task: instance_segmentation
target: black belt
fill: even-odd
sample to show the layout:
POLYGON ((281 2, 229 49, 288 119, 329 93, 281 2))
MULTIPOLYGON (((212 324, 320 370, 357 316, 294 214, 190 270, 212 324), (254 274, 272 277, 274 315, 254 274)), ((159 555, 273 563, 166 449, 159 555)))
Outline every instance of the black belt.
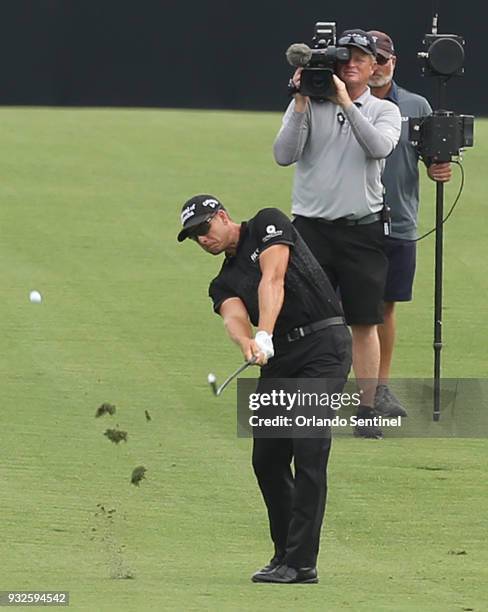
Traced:
POLYGON ((340 325, 345 325, 346 322, 343 316, 336 316, 314 322, 308 325, 294 328, 285 335, 276 337, 277 340, 286 340, 288 342, 293 342, 301 338, 316 332, 327 328, 331 326, 340 325))
POLYGON ((382 213, 378 212, 367 215, 358 219, 352 219, 345 217, 340 218, 333 220, 329 220, 320 218, 319 221, 326 224, 348 226, 365 225, 380 221, 382 217, 382 213))

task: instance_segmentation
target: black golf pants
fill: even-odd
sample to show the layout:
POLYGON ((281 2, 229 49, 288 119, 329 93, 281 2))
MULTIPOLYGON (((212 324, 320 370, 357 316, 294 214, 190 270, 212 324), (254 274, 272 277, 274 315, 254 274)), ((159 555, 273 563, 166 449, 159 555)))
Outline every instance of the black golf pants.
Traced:
MULTIPOLYGON (((275 549, 275 555, 288 565, 296 568, 315 567, 319 550, 320 533, 325 510, 327 491, 327 466, 332 438, 262 438, 254 437, 252 463, 268 512, 271 536, 275 549), (293 460, 294 472, 291 466, 293 460)), ((313 378, 334 379, 334 388, 326 390, 330 392, 341 392, 351 368, 351 340, 349 331, 346 326, 333 326, 290 343, 276 346, 276 355, 261 371, 261 378, 313 378)))

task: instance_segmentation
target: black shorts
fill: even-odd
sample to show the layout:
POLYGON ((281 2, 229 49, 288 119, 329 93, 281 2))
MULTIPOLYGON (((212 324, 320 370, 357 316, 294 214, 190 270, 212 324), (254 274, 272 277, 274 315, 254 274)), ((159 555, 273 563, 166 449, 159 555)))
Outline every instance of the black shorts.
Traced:
POLYGON ((363 225, 346 226, 324 222, 319 219, 313 219, 300 216, 296 216, 293 223, 328 276, 333 286, 339 289, 346 320, 349 325, 370 325, 383 323, 383 302, 388 263, 384 250, 384 240, 383 225, 381 221, 363 225))
POLYGON ((384 296, 384 301, 389 302, 400 302, 412 300, 412 292, 416 266, 416 241, 387 237, 385 240, 385 251, 389 264, 384 296))

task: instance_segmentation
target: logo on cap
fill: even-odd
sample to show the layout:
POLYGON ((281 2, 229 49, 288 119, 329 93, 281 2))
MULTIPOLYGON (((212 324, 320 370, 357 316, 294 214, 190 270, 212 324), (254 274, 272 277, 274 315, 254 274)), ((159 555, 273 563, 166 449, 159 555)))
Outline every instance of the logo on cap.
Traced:
POLYGON ((184 209, 181 214, 181 223, 183 224, 190 218, 195 215, 195 209, 196 205, 195 202, 184 209))
POLYGON ((219 202, 217 200, 213 199, 208 199, 202 202, 202 206, 206 206, 205 207, 209 206, 212 208, 216 208, 214 207, 219 206, 219 202))

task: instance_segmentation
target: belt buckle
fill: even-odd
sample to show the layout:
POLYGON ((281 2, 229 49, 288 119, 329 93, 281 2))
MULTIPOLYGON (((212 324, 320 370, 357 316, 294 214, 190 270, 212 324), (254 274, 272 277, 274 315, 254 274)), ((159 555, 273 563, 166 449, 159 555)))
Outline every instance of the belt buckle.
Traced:
POLYGON ((287 333, 286 337, 288 341, 289 342, 293 342, 305 336, 305 333, 303 327, 299 327, 294 329, 287 333))

